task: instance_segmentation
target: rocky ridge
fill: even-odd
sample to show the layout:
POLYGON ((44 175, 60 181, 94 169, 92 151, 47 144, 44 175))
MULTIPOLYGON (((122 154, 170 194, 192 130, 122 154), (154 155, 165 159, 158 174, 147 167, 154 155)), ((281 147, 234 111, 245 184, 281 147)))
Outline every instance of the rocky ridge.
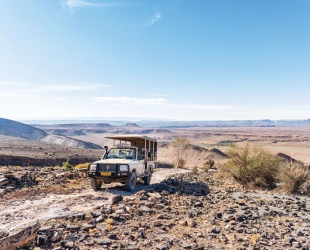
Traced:
MULTIPOLYGON (((49 220, 38 225, 34 224, 27 228, 30 236, 30 243, 22 249, 159 249, 287 249, 309 249, 310 219, 310 198, 303 196, 292 196, 276 194, 260 191, 247 192, 234 184, 222 179, 218 179, 216 173, 206 173, 201 171, 197 174, 191 173, 174 175, 160 183, 152 185, 148 188, 127 196, 115 195, 110 201, 102 195, 102 204, 95 207, 90 213, 68 214, 64 210, 63 215, 49 220)), ((6 232, 0 232, 0 250, 2 242, 6 242, 9 237, 6 232)), ((98 197, 89 196, 85 204, 98 197)))

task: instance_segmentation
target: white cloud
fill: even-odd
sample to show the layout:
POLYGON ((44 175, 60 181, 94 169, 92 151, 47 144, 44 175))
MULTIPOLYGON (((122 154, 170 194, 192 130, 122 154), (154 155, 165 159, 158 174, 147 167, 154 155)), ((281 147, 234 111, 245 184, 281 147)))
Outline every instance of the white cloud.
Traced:
POLYGON ((147 99, 147 98, 125 97, 92 97, 93 100, 112 104, 112 105, 123 106, 136 106, 141 105, 161 108, 184 109, 207 110, 214 110, 225 111, 236 110, 237 108, 233 106, 225 105, 214 105, 192 104, 187 104, 173 103, 164 98, 153 98, 147 99))
POLYGON ((75 8, 88 7, 111 7, 124 5, 125 4, 108 3, 109 2, 103 3, 98 3, 82 0, 66 0, 62 2, 63 7, 68 7, 71 11, 75 8))
POLYGON ((212 110, 225 111, 236 110, 237 108, 238 107, 227 105, 212 105, 194 104, 171 104, 170 107, 175 108, 189 109, 204 110, 212 110))
POLYGON ((4 81, 0 80, 0 85, 9 85, 13 86, 14 84, 14 86, 18 85, 23 86, 28 85, 30 84, 25 82, 11 81, 4 81))
POLYGON ((168 104, 168 100, 161 98, 148 99, 132 97, 92 97, 91 99, 102 102, 120 105, 142 105, 155 106, 159 105, 161 106, 166 104, 167 102, 168 104))
POLYGON ((112 86, 110 85, 46 85, 42 87, 45 89, 55 91, 78 91, 95 90, 101 88, 108 88, 112 86))
POLYGON ((0 97, 5 98, 23 98, 21 97, 26 98, 35 98, 40 97, 40 95, 32 94, 15 93, 14 93, 0 93, 0 97))
POLYGON ((161 16, 161 13, 160 12, 156 12, 154 16, 152 17, 150 21, 150 25, 152 25, 160 20, 161 16))

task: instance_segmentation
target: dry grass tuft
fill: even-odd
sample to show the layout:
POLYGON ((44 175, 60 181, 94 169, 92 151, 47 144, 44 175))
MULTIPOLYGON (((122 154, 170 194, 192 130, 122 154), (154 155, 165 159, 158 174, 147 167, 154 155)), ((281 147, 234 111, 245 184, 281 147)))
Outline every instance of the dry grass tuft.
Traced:
POLYGON ((89 163, 82 163, 84 164, 79 164, 74 167, 74 169, 81 169, 88 168, 89 163))
POLYGON ((279 174, 279 179, 282 183, 281 188, 287 193, 293 193, 297 191, 301 191, 307 193, 309 193, 310 189, 310 173, 309 168, 304 166, 302 163, 296 162, 287 162, 281 164, 279 174))
POLYGON ((209 159, 203 164, 203 168, 204 172, 208 172, 210 169, 214 167, 215 163, 213 159, 209 159))
POLYGON ((105 224, 106 223, 110 225, 113 225, 114 224, 114 220, 110 218, 109 218, 105 220, 105 224))
POLYGON ((259 241, 261 237, 260 234, 253 234, 252 237, 252 242, 253 244, 257 244, 259 241))

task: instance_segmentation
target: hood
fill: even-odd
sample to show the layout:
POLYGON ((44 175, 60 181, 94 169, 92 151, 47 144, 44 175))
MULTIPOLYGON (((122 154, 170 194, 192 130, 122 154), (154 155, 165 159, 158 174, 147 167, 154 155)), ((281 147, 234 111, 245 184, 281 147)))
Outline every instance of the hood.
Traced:
POLYGON ((102 159, 104 160, 100 160, 93 163, 97 164, 95 163, 104 164, 129 164, 133 162, 135 160, 125 159, 102 159))

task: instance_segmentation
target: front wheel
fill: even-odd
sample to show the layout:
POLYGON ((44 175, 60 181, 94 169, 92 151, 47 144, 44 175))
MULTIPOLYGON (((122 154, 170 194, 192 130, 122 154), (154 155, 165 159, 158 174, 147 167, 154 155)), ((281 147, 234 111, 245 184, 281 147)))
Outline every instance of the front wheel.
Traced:
POLYGON ((144 177, 143 176, 144 185, 150 185, 152 174, 150 170, 148 171, 148 175, 144 177))
POLYGON ((100 189, 102 185, 102 181, 101 181, 97 179, 92 178, 91 181, 91 186, 94 191, 96 191, 100 189))
POLYGON ((126 178, 125 189, 129 191, 134 191, 135 187, 136 187, 136 183, 137 179, 135 172, 131 172, 127 179, 126 178))

